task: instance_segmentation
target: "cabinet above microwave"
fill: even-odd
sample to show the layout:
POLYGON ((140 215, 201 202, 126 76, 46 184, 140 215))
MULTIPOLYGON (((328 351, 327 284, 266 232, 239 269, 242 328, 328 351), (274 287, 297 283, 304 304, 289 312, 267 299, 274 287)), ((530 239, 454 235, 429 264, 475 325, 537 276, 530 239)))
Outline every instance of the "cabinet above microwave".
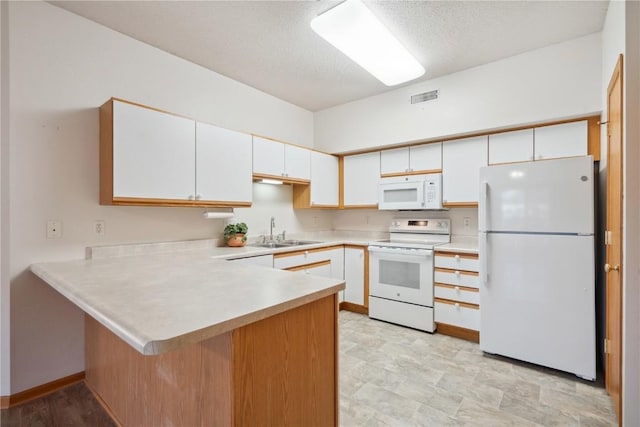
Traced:
POLYGON ((379 197, 378 201, 380 210, 438 210, 443 209, 442 204, 442 174, 433 174, 417 175, 381 178, 379 184, 379 197))

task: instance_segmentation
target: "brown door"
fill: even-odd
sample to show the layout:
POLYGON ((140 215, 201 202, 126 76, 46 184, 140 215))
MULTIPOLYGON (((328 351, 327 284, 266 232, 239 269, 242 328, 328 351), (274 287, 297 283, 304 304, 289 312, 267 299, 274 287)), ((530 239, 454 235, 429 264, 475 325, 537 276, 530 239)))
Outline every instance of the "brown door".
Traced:
POLYGON ((606 276, 606 309, 605 376, 606 388, 611 397, 619 424, 622 425, 621 397, 622 383, 622 289, 622 172, 622 124, 623 102, 622 94, 623 86, 623 57, 620 55, 608 87, 607 146, 607 185, 606 208, 606 262, 605 266, 606 276))

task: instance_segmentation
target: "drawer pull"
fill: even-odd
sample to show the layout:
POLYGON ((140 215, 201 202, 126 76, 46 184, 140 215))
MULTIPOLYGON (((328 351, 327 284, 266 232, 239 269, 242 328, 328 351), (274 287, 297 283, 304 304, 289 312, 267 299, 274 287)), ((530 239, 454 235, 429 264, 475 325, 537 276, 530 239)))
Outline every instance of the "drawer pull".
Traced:
POLYGON ((460 304, 459 303, 455 303, 454 305, 458 310, 460 308, 460 304))
POLYGON ((460 276, 461 273, 459 273, 461 272, 456 270, 455 272, 456 276, 460 276))
POLYGON ((456 254, 454 257, 456 260, 457 261, 461 260, 460 259, 460 255, 456 254))
POLYGON ((455 290, 459 293, 460 291, 460 287, 459 286, 455 286, 455 290))

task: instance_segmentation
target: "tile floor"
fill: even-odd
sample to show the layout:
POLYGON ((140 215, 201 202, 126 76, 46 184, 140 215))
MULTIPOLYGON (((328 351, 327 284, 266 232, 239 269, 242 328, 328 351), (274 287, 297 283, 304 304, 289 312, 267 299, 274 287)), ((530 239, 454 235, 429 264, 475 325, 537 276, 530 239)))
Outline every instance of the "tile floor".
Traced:
POLYGON ((362 315, 341 311, 339 316, 340 354, 340 426, 599 426, 617 426, 615 416, 608 396, 603 388, 571 375, 493 356, 483 355, 477 344, 440 334, 429 334, 374 320, 362 315))

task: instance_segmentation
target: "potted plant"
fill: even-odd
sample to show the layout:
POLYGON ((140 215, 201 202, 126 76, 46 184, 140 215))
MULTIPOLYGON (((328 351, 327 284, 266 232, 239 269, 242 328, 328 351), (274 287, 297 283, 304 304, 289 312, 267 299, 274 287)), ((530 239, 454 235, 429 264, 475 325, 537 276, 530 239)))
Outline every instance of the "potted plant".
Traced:
POLYGON ((241 222, 242 223, 230 224, 226 225, 224 232, 224 239, 228 246, 237 247, 244 246, 247 239, 246 235, 248 228, 245 223, 241 222))

